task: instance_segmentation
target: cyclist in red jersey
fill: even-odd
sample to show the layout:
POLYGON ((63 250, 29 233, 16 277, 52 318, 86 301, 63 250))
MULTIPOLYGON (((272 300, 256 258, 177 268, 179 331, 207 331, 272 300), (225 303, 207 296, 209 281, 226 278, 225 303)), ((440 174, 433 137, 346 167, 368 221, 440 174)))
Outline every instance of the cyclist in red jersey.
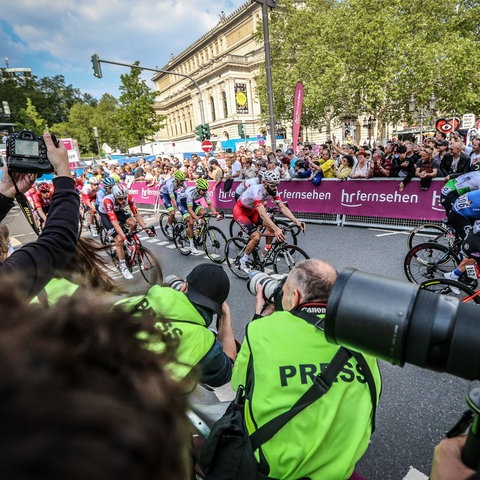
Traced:
POLYGON ((50 206, 54 190, 53 185, 46 182, 39 182, 36 187, 37 191, 31 195, 34 205, 36 211, 39 217, 41 222, 44 223, 46 219, 50 206))
MULTIPOLYGON (((267 228, 268 232, 274 235, 280 241, 285 241, 285 236, 282 231, 271 219, 268 214, 264 204, 267 199, 271 198, 277 205, 280 212, 298 226, 301 230, 305 230, 305 224, 299 221, 282 201, 277 191, 278 184, 280 183, 280 177, 275 171, 266 171, 260 184, 249 187, 246 191, 242 193, 235 206, 233 212, 233 218, 239 224, 243 231, 249 235, 250 239, 245 250, 245 254, 240 260, 241 268, 246 271, 249 271, 248 263, 250 260, 250 254, 258 244, 260 240, 260 233, 257 228, 262 223, 267 228)), ((272 237, 267 237, 267 250, 273 239, 272 237)))
POLYGON ((91 176, 88 180, 84 185, 82 189, 81 198, 84 207, 88 214, 89 227, 92 237, 98 237, 98 233, 95 226, 94 218, 96 211, 95 203, 100 181, 97 177, 91 176))
POLYGON ((99 212, 101 220, 109 235, 114 237, 116 252, 120 261, 120 270, 125 279, 132 279, 133 277, 126 265, 123 244, 127 239, 122 227, 123 223, 127 225, 132 232, 138 223, 146 232, 151 237, 155 236, 155 232, 147 227, 134 202, 133 196, 129 194, 126 186, 117 183, 112 189, 112 193, 105 196, 99 205, 99 212))

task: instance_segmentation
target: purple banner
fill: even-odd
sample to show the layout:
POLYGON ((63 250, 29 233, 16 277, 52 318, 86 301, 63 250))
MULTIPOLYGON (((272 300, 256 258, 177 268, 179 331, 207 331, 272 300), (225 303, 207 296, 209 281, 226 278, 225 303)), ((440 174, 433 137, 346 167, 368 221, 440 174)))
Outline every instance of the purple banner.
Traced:
MULTIPOLYGON (((398 191, 399 179, 357 180, 339 181, 335 179, 323 179, 320 185, 316 187, 309 181, 302 180, 282 181, 279 186, 279 192, 282 200, 288 202, 290 209, 295 212, 347 215, 428 220, 439 220, 445 217, 445 212, 440 203, 440 191, 444 183, 443 179, 434 180, 429 190, 421 191, 419 180, 413 179, 403 192, 398 191)), ((130 190, 137 204, 154 204, 158 189, 156 185, 147 187, 145 182, 134 182, 130 190)), ((215 192, 209 192, 213 203, 218 210, 227 209, 233 209, 235 204, 234 193, 237 183, 235 182, 230 192, 224 192, 223 183, 217 187, 215 192)), ((212 187, 214 182, 209 182, 212 187)))

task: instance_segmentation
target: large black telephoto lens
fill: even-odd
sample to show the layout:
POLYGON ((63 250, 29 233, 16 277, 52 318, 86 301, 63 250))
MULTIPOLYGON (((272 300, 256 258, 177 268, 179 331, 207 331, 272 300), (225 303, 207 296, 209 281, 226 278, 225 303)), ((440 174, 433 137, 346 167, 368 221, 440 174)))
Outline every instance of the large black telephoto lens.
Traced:
POLYGON ((396 365, 402 366, 407 363, 433 370, 449 373, 469 380, 480 379, 480 308, 474 304, 460 303, 457 299, 423 290, 415 285, 378 276, 350 269, 346 269, 338 276, 328 300, 325 324, 326 337, 331 342, 366 353, 396 365))

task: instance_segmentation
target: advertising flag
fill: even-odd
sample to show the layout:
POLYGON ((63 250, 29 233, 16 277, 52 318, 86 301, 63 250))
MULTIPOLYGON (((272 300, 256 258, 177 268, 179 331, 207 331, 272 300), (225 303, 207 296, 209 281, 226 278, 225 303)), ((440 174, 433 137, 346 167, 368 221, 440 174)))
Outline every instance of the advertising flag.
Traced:
POLYGON ((294 99, 293 120, 293 133, 292 137, 293 143, 293 151, 295 155, 297 152, 297 146, 299 138, 300 127, 301 123, 302 110, 304 95, 304 88, 302 82, 298 82, 296 86, 294 99))

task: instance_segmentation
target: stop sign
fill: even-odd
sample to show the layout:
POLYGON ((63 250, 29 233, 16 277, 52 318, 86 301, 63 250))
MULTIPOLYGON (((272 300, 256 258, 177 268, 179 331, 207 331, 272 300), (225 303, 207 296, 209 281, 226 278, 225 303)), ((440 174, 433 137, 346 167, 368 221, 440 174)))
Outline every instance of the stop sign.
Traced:
POLYGON ((213 149, 213 145, 211 141, 209 140, 204 140, 201 145, 202 150, 207 153, 211 152, 213 149))

